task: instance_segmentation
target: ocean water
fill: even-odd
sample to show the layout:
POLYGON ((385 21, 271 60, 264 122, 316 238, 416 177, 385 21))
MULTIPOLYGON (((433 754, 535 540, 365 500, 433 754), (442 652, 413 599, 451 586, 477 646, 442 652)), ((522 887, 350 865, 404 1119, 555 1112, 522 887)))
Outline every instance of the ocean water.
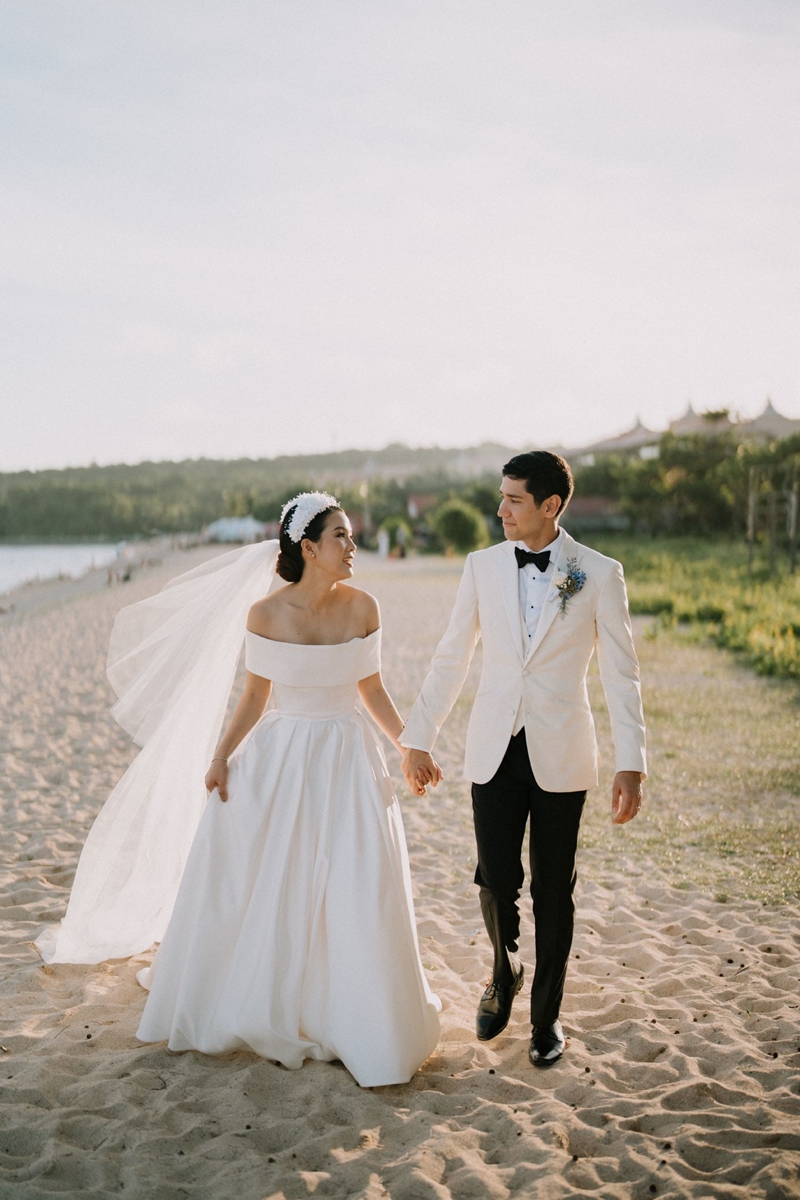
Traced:
POLYGON ((114 562, 117 557, 116 545, 98 544, 76 544, 72 545, 26 545, 0 546, 0 595, 4 595, 27 582, 52 579, 63 575, 72 578, 79 578, 95 567, 102 568, 114 562))

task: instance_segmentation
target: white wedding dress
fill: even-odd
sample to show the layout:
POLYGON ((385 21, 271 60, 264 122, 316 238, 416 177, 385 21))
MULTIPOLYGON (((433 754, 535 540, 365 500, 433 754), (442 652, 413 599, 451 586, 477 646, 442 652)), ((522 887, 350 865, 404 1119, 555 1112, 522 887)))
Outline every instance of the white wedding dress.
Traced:
POLYGON ((150 991, 137 1036, 147 1042, 166 1040, 173 1050, 196 1049, 213 1055, 246 1049, 295 1069, 307 1058, 341 1060, 362 1087, 406 1083, 438 1044, 440 1001, 430 992, 420 960, 402 819, 380 743, 372 727, 356 707, 358 681, 380 670, 380 629, 368 637, 336 645, 298 645, 275 642, 248 632, 245 640, 247 669, 273 681, 273 704, 230 764, 228 803, 212 793, 191 847, 172 915, 153 965, 138 976, 150 991))

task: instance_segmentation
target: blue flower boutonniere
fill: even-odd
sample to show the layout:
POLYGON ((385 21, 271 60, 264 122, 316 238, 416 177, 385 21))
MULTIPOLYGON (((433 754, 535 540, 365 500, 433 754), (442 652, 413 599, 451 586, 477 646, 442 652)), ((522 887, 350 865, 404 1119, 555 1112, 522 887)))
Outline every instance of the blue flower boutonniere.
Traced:
POLYGON ((583 588, 587 577, 585 572, 578 567, 578 560, 570 557, 567 561, 567 572, 556 572, 553 581, 557 589, 561 615, 566 615, 570 599, 583 588))

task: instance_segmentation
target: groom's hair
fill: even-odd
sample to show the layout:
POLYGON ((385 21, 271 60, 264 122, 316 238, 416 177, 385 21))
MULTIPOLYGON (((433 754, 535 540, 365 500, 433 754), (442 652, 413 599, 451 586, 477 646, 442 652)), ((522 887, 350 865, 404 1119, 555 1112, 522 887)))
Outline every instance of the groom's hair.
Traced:
POLYGON ((549 496, 558 495, 562 502, 557 516, 563 512, 574 490, 573 476, 569 465, 561 456, 548 451, 540 450, 518 454, 511 458, 502 468, 503 476, 525 482, 526 489, 533 497, 538 508, 549 496))

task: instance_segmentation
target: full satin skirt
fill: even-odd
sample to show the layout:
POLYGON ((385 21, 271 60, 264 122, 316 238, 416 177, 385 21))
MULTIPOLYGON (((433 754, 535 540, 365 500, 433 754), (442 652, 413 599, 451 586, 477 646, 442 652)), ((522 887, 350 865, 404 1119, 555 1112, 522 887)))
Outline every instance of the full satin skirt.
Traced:
POLYGON ((212 793, 190 852, 171 920, 152 966, 138 975, 150 992, 137 1036, 148 1043, 167 1039, 170 1049, 220 1054, 244 1048, 294 1069, 306 1059, 341 1060, 362 1087, 406 1083, 438 1044, 440 1001, 430 992, 420 960, 402 819, 381 748, 372 729, 358 711, 344 715, 316 719, 268 712, 230 769, 228 803, 212 793))

